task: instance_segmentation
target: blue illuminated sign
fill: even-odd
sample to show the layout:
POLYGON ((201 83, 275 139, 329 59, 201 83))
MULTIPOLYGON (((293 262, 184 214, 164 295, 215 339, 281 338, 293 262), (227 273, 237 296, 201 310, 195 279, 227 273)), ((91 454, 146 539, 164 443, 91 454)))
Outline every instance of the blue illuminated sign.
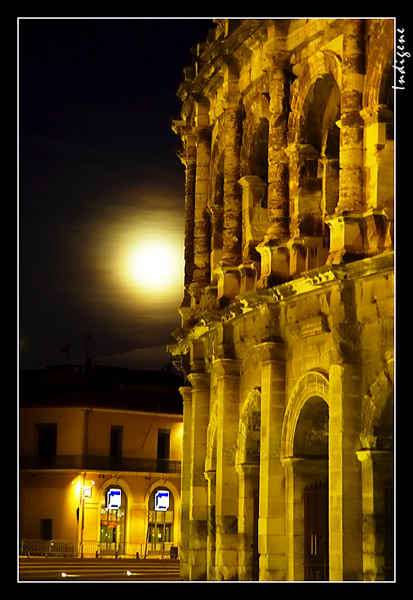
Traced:
POLYGON ((120 508, 121 506, 121 490, 116 488, 110 488, 107 493, 107 508, 111 510, 116 510, 120 508))
POLYGON ((160 490, 155 493, 155 511, 167 511, 169 507, 169 491, 165 490, 160 490))

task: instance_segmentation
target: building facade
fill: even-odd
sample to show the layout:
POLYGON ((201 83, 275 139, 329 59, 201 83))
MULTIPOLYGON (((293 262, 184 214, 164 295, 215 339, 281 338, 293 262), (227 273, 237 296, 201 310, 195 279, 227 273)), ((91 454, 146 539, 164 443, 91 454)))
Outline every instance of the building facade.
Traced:
POLYGON ((217 20, 205 43, 198 45, 194 64, 186 69, 178 94, 182 101, 181 117, 172 126, 183 142, 180 157, 185 167, 185 290, 180 312, 183 322, 169 351, 188 379, 181 390, 184 402, 182 487, 181 578, 185 580, 259 580, 268 581, 335 580, 384 580, 393 578, 393 461, 394 297, 393 238, 394 206, 393 63, 395 20, 391 19, 309 19, 217 20))
POLYGON ((24 555, 67 555, 87 557, 114 556, 176 556, 180 543, 180 494, 182 431, 182 400, 178 392, 179 378, 169 373, 145 372, 119 369, 91 368, 84 375, 69 367, 36 374, 35 379, 21 390, 20 431, 20 524, 20 553, 24 555))

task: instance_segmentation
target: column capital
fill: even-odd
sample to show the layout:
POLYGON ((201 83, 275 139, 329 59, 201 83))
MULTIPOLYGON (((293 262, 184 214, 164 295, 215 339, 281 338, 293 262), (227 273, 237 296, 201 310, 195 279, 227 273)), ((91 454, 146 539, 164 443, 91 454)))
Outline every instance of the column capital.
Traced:
POLYGON ((393 461, 394 454, 392 450, 383 450, 361 449, 363 450, 356 451, 357 459, 362 463, 370 461, 374 463, 380 462, 384 462, 393 461))
POLYGON ((279 361, 285 361, 286 356, 286 350, 284 342, 272 342, 268 341, 262 343, 255 346, 255 351, 258 352, 262 362, 279 361))
POLYGON ((225 358, 221 358, 213 361, 213 366, 217 373, 218 377, 231 376, 239 376, 240 373, 241 361, 237 359, 225 358))
POLYGON ((265 54, 265 58, 267 62, 266 70, 271 76, 281 72, 286 76, 289 71, 291 53, 287 51, 283 50, 277 50, 272 48, 265 54))
POLYGON ((194 372, 188 375, 188 379, 192 386, 192 391, 201 389, 202 390, 207 390, 210 385, 210 375, 205 373, 200 373, 194 372))
POLYGON ((187 402, 191 402, 192 400, 192 391, 194 389, 190 386, 181 386, 179 389, 179 393, 181 394, 184 403, 187 402))

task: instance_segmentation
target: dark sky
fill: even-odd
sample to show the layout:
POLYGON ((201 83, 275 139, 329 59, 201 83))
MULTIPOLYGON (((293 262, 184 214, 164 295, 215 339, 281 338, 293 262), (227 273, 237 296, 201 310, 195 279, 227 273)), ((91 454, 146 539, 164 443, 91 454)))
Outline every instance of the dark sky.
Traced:
POLYGON ((181 142, 171 130, 171 120, 180 117, 181 103, 175 94, 183 78, 182 68, 191 63, 191 48, 205 39, 213 20, 180 18, 74 19, 19 18, 19 35, 19 311, 20 368, 32 368, 66 362, 68 353, 61 349, 68 345, 70 363, 84 363, 86 335, 90 357, 99 364, 138 368, 156 368, 165 366, 169 359, 163 348, 172 341, 171 332, 180 325, 178 310, 182 297, 181 282, 173 295, 148 298, 130 285, 122 274, 122 258, 134 237, 155 231, 183 243, 184 211, 184 168, 175 154, 181 142))

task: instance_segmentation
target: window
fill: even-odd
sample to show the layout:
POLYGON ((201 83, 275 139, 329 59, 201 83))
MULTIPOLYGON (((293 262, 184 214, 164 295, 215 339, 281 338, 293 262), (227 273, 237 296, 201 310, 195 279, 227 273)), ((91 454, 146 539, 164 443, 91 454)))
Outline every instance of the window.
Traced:
POLYGON ((43 540, 51 540, 52 538, 52 519, 41 519, 40 522, 40 538, 43 540))
POLYGON ((170 443, 170 429, 158 429, 157 461, 157 466, 158 472, 169 472, 170 443))
POLYGON ((158 429, 158 438, 157 459, 169 459, 170 453, 170 429, 158 429))
POLYGON ((165 550, 165 545, 173 542, 174 505, 172 492, 164 488, 157 487, 152 493, 149 500, 148 538, 148 547, 149 551, 158 552, 165 550), (164 498, 168 496, 168 502, 165 503, 164 498), (168 505, 167 509, 165 510, 166 505, 168 505), (159 500, 161 497, 162 501, 159 500))
POLYGON ((35 425, 35 436, 36 454, 38 466, 53 467, 55 463, 56 459, 57 435, 57 423, 41 423, 35 425))
POLYGON ((122 449, 123 427, 121 426, 112 426, 110 433, 110 458, 122 458, 122 449))

